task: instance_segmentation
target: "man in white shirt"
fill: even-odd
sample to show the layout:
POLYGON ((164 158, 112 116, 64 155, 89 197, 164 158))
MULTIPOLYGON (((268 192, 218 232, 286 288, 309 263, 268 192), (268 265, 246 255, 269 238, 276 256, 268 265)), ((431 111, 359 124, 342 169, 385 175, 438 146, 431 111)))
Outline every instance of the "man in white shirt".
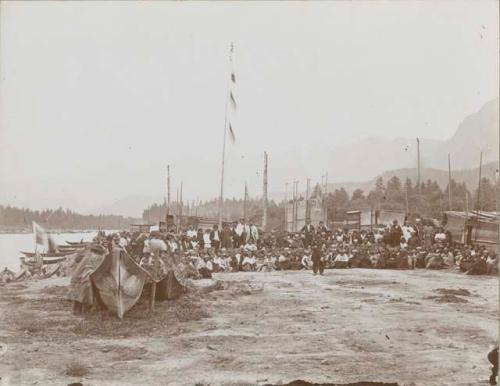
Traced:
POLYGON ((189 226, 189 227, 186 233, 187 237, 191 239, 194 237, 196 238, 197 234, 197 232, 194 228, 193 226, 189 226))
POLYGON ((249 256, 245 256, 241 264, 244 271, 254 271, 256 266, 256 260, 253 254, 249 256))
POLYGON ((304 269, 310 269, 312 264, 310 251, 308 250, 306 250, 304 255, 301 260, 301 264, 304 269))
POLYGON ((257 251, 257 247, 253 241, 254 240, 249 240, 247 244, 245 244, 243 248, 245 251, 249 251, 253 252, 257 251))
POLYGON ((211 244, 210 233, 211 233, 209 229, 208 229, 204 232, 203 237, 204 246, 205 250, 207 250, 211 248, 211 244))
POLYGON ((256 245, 259 239, 259 234, 257 226, 253 223, 251 221, 249 228, 250 240, 254 240, 253 241, 256 245))
POLYGON ((334 267, 337 268, 347 268, 348 266, 349 258, 346 252, 345 251, 341 251, 336 257, 334 261, 334 267))
POLYGON ((245 244, 246 240, 244 239, 245 235, 244 236, 245 230, 244 218, 241 218, 240 219, 234 230, 235 234, 235 248, 237 248, 245 244))
POLYGON ((211 246, 214 248, 216 253, 218 252, 220 245, 221 236, 219 231, 218 229, 218 225, 214 225, 213 228, 213 229, 210 233, 211 246))

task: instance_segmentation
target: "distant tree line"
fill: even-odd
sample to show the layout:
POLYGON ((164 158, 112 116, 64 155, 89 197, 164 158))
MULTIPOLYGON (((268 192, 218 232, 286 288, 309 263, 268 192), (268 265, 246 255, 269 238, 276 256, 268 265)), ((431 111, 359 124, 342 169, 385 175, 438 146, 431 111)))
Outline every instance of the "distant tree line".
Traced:
MULTIPOLYGON (((213 218, 218 218, 218 199, 211 199, 213 200, 203 201, 196 204, 184 204, 181 211, 181 205, 176 202, 171 203, 170 208, 170 214, 176 215, 182 213, 182 216, 193 216, 213 218)), ((272 200, 268 202, 268 225, 270 229, 280 229, 284 224, 284 219, 285 211, 284 202, 278 205, 272 200)), ((233 198, 224 200, 224 219, 237 220, 244 216, 244 199, 239 199, 233 198)), ((152 223, 157 223, 160 219, 164 220, 167 212, 167 205, 165 204, 154 204, 150 206, 143 211, 143 220, 152 223)), ((260 225, 262 221, 263 205, 261 199, 253 199, 249 198, 247 201, 247 220, 260 225)))
MULTIPOLYGON (((380 177, 376 180, 374 188, 366 193, 360 189, 354 190, 350 196, 344 188, 335 189, 324 197, 324 204, 328 212, 328 218, 333 221, 344 221, 345 213, 350 210, 394 210, 416 214, 425 217, 441 219, 443 212, 449 210, 448 185, 442 190, 436 181, 426 180, 417 185, 409 177, 403 182, 395 175, 386 182, 380 177)), ((458 183, 452 179, 451 184, 452 199, 451 204, 451 210, 457 211, 474 210, 493 211, 497 210, 496 198, 500 188, 499 183, 493 183, 487 178, 481 178, 480 198, 478 202, 478 187, 471 194, 465 183, 458 183)), ((182 216, 198 216, 216 218, 218 214, 218 199, 213 199, 196 205, 190 204, 182 205, 182 216)), ((270 201, 268 208, 268 222, 270 229, 280 229, 284 226, 285 202, 277 203, 270 201)), ((224 218, 237 219, 243 216, 244 200, 233 198, 224 200, 224 218)), ((166 214, 166 205, 154 204, 143 211, 143 220, 155 223, 160 219, 164 219, 166 214)), ((247 199, 247 213, 248 220, 260 224, 262 219, 262 201, 258 199, 247 199)), ((180 205, 173 201, 170 211, 174 215, 181 212, 180 205)), ((311 196, 322 196, 322 189, 320 185, 316 185, 313 190, 311 196)))
POLYGON ((131 223, 137 221, 130 217, 125 217, 117 215, 82 215, 66 209, 59 208, 54 210, 50 209, 40 210, 42 211, 0 205, 0 227, 3 229, 10 229, 14 230, 23 229, 31 229, 32 220, 49 229, 58 229, 67 230, 76 229, 80 230, 95 229, 128 229, 131 223))
MULTIPOLYGON (((351 210, 395 210, 418 214, 424 217, 441 218, 442 213, 450 209, 449 205, 448 184, 443 191, 436 181, 427 180, 419 185, 415 184, 408 177, 403 183, 398 177, 394 176, 386 182, 380 177, 376 180, 374 188, 366 194, 360 189, 355 189, 350 197, 344 188, 337 189, 327 195, 325 200, 329 218, 341 221, 346 211, 351 210)), ((458 183, 454 180, 450 180, 451 190, 451 210, 457 211, 474 210, 493 211, 497 210, 496 198, 500 188, 498 181, 495 185, 487 178, 482 178, 479 201, 477 187, 472 195, 465 183, 458 183)), ((316 189, 322 190, 318 185, 316 189)))

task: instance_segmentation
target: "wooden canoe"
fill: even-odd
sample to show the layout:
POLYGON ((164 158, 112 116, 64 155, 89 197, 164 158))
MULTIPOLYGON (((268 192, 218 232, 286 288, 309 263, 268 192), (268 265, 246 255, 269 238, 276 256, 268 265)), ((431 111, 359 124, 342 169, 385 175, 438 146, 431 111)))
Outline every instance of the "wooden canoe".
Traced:
POLYGON ((85 247, 83 246, 79 247, 81 246, 63 245, 58 245, 57 248, 60 252, 61 251, 65 252, 69 250, 74 251, 78 249, 82 249, 85 247))
MULTIPOLYGON (((75 251, 73 251, 67 250, 69 251, 50 253, 41 253, 40 256, 44 258, 50 258, 63 257, 73 253, 75 251)), ((36 255, 37 254, 33 252, 29 252, 21 251, 21 253, 25 255, 27 257, 35 257, 36 255)))
POLYGON ((93 243, 89 242, 78 242, 66 241, 66 242, 69 246, 78 247, 84 247, 93 243))
POLYGON ((107 255, 96 269, 90 276, 95 289, 98 300, 110 311, 122 319, 126 312, 132 308, 139 299, 142 293, 145 281, 149 276, 148 272, 141 267, 123 250, 119 248, 115 248, 112 252, 107 255))

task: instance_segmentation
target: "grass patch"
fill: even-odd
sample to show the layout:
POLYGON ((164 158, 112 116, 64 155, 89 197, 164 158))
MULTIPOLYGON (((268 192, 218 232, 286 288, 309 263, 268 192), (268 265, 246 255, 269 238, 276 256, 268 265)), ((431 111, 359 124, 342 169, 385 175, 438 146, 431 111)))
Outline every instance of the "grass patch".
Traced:
POLYGON ((82 377, 88 374, 89 373, 89 369, 82 362, 75 360, 73 360, 65 365, 65 372, 64 370, 65 375, 75 377, 82 377))
POLYGON ((465 296, 471 296, 471 292, 466 289, 458 288, 460 289, 451 289, 439 288, 435 291, 445 295, 465 296))
POLYGON ((147 301, 142 301, 135 305, 125 316, 123 321, 105 311, 96 312, 95 310, 82 315, 83 318, 75 319, 75 324, 71 330, 75 335, 83 337, 90 336, 99 336, 124 338, 134 336, 149 336, 153 335, 157 332, 164 332, 181 323, 200 320, 209 316, 198 297, 186 295, 179 299, 172 301, 156 302, 154 312, 149 312, 147 301))
POLYGON ((38 318, 37 320, 34 316, 30 317, 32 316, 26 318, 22 318, 17 321, 17 328, 21 331, 26 332, 30 334, 38 334, 42 333, 45 329, 44 326, 38 318))
POLYGON ((55 295, 56 295, 64 299, 68 291, 68 287, 66 286, 61 286, 55 285, 57 286, 44 287, 40 292, 44 294, 55 295))
POLYGON ((439 303, 468 303, 468 301, 467 300, 454 295, 443 295, 439 296, 430 296, 425 299, 432 299, 439 303))

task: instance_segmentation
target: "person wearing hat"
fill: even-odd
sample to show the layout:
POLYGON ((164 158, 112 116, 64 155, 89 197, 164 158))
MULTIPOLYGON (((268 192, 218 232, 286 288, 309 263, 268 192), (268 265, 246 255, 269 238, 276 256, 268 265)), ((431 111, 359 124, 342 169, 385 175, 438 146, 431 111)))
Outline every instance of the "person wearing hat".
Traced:
POLYGON ((308 248, 309 246, 310 248, 313 239, 315 230, 313 225, 311 224, 311 220, 307 219, 305 224, 301 230, 301 234, 304 235, 304 246, 308 248))

